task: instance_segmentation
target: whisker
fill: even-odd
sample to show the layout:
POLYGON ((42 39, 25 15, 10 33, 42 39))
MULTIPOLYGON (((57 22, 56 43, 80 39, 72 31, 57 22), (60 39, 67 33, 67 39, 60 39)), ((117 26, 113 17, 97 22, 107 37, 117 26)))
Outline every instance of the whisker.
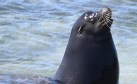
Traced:
POLYGON ((111 18, 111 16, 106 15, 105 17, 107 18, 111 18))
POLYGON ((106 24, 108 28, 109 26, 109 28, 111 27, 107 24, 111 22, 109 20, 107 21, 105 17, 103 17, 104 19, 105 20, 103 25, 106 24), (106 22, 105 23, 105 21, 106 21, 106 22))
POLYGON ((109 22, 113 22, 110 20, 110 18, 105 17, 107 18, 103 17, 105 19, 109 21, 109 22))
POLYGON ((106 26, 110 28, 111 27, 107 24, 109 23, 103 22, 105 23, 101 26, 107 25, 106 26))
POLYGON ((103 18, 102 23, 101 21, 101 26, 102 28, 105 24, 104 21, 105 23, 104 19, 106 19, 102 16, 104 15, 102 13, 101 18, 103 18))
POLYGON ((108 19, 106 19, 104 20, 108 23, 112 23, 112 21, 108 19))
POLYGON ((109 13, 105 14, 111 16, 111 14, 109 13))
POLYGON ((101 16, 98 21, 100 21, 101 17, 102 19, 102 13, 101 16))
POLYGON ((108 18, 105 18, 102 14, 102 18, 105 20, 103 26, 105 24, 110 28, 108 25, 108 23, 109 23, 113 22, 108 18))
POLYGON ((105 18, 110 19, 111 17, 110 16, 106 16, 105 18))
POLYGON ((110 21, 111 16, 112 15, 108 13, 108 15, 107 13, 105 17, 102 13, 98 21, 100 21, 103 17, 103 19, 100 24, 102 24, 99 26, 103 27, 105 25, 110 28, 110 26, 108 24, 112 23, 111 19, 110 21))

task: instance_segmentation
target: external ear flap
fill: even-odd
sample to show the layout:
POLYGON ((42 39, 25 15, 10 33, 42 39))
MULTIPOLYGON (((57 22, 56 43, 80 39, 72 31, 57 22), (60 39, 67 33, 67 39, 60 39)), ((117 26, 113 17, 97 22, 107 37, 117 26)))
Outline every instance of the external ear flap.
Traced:
POLYGON ((78 33, 81 34, 83 30, 83 25, 81 25, 78 29, 78 33))

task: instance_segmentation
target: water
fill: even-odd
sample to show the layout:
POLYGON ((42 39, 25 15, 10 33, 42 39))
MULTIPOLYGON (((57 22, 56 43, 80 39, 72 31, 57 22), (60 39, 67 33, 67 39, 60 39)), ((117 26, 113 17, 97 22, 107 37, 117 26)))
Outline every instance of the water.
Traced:
POLYGON ((119 60, 120 64, 120 84, 137 84, 137 51, 136 53, 137 47, 137 16, 137 0, 1 0, 0 3, 0 84, 34 84, 41 80, 44 76, 52 76, 56 71, 60 63, 66 47, 71 29, 73 24, 79 16, 83 13, 88 10, 99 10, 105 6, 109 6, 113 11, 113 16, 114 22, 112 26, 112 30, 113 37, 118 53, 119 60))

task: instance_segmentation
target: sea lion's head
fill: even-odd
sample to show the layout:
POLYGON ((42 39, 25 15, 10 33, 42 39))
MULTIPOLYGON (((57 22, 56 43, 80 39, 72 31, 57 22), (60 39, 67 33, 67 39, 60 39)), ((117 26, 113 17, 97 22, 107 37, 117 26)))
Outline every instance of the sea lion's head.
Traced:
POLYGON ((103 32, 105 33, 106 31, 110 31, 111 23, 112 25, 113 19, 111 18, 112 16, 112 12, 110 8, 104 7, 106 8, 103 8, 99 11, 95 12, 91 11, 89 11, 85 13, 80 17, 76 23, 77 24, 78 22, 79 26, 77 26, 77 31, 79 35, 83 33, 83 34, 87 34, 96 35, 100 33, 104 33, 103 32))

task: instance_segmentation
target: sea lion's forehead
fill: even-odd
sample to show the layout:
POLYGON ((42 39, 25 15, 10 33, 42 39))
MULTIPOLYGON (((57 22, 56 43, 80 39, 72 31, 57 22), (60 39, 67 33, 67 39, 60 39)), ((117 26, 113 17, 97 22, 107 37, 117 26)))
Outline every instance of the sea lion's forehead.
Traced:
POLYGON ((100 11, 88 11, 83 14, 88 14, 89 15, 94 13, 98 13, 100 11))
POLYGON ((89 12, 85 12, 84 15, 89 15, 95 13, 92 11, 87 11, 89 12))

